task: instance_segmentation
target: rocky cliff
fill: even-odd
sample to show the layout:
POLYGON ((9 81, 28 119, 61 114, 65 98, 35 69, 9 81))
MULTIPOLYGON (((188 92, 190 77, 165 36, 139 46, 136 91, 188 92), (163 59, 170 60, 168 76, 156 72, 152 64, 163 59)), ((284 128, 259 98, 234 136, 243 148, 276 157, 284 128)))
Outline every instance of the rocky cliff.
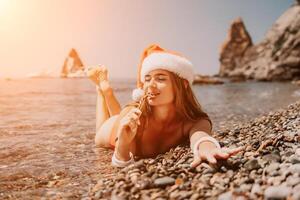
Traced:
POLYGON ((223 76, 230 76, 232 71, 236 70, 240 68, 241 68, 241 62, 245 52, 250 47, 252 46, 252 41, 250 35, 249 35, 241 18, 239 18, 232 22, 231 26, 228 32, 228 37, 224 43, 221 48, 220 57, 221 66, 220 67, 220 75, 223 76))
POLYGON ((63 78, 70 77, 79 77, 83 74, 84 68, 84 66, 77 52, 74 48, 72 48, 65 60, 63 66, 62 65, 61 77, 65 77, 63 78))
POLYGON ((252 45, 251 39, 244 26, 241 19, 236 20, 231 26, 229 32, 229 38, 224 44, 221 51, 220 60, 221 65, 219 75, 223 77, 242 77, 247 79, 264 80, 268 81, 277 80, 296 80, 300 79, 300 4, 297 0, 273 25, 261 42, 256 45, 252 45))

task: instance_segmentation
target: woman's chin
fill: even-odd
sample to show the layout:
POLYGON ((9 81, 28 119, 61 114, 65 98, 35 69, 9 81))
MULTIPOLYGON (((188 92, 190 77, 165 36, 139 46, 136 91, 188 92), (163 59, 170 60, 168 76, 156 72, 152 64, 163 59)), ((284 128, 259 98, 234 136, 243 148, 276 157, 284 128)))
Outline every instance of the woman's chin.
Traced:
POLYGON ((155 98, 150 98, 152 99, 148 99, 148 103, 150 106, 154 106, 158 105, 158 103, 155 98))
POLYGON ((151 100, 148 100, 148 104, 151 106, 155 106, 156 105, 155 101, 151 100))

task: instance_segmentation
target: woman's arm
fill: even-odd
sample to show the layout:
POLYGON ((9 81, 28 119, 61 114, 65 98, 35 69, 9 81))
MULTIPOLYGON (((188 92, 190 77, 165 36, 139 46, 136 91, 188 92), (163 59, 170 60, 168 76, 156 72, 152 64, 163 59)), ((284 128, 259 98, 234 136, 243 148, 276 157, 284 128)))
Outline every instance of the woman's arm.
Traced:
POLYGON ((194 155, 194 159, 192 163, 191 162, 191 167, 195 167, 199 165, 202 161, 207 161, 212 164, 215 164, 217 161, 217 159, 226 159, 242 150, 242 148, 229 149, 221 148, 217 140, 210 136, 211 134, 211 125, 209 121, 204 119, 203 119, 194 124, 189 134, 190 136, 191 149, 192 149, 194 155))
POLYGON ((211 134, 212 127, 210 122, 208 120, 204 119, 203 119, 201 120, 200 120, 194 124, 189 133, 190 143, 191 150, 192 149, 194 149, 195 143, 201 138, 206 136, 210 136, 211 134))
POLYGON ((117 125, 117 138, 116 145, 112 161, 116 164, 117 163, 113 161, 121 161, 118 163, 123 163, 124 165, 119 167, 121 167, 125 166, 127 161, 131 161, 133 160, 133 156, 131 152, 132 148, 134 145, 134 139, 137 132, 137 128, 140 123, 139 119, 141 112, 139 109, 135 108, 131 108, 122 116, 121 114, 119 121, 117 125))

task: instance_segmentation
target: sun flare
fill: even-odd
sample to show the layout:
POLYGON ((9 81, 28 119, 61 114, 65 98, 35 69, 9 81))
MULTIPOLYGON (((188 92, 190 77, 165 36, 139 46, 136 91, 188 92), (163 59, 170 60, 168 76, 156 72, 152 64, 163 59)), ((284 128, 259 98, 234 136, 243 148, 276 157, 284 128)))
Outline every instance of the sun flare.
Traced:
POLYGON ((0 16, 4 16, 5 15, 9 12, 11 5, 12 1, 10 0, 0 0, 0 16))
POLYGON ((9 0, 0 0, 0 7, 1 9, 5 7, 5 5, 6 7, 9 2, 9 0))
POLYGON ((1 15, 5 13, 7 11, 10 1, 11 0, 0 0, 0 13, 1 15))

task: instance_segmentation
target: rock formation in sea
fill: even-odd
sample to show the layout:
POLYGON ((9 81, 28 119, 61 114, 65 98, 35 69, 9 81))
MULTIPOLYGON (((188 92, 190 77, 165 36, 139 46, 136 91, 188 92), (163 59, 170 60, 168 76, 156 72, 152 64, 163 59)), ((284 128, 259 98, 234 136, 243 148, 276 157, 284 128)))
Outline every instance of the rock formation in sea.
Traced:
POLYGON ((244 55, 247 49, 253 45, 252 40, 241 18, 238 18, 232 22, 231 26, 228 32, 228 37, 224 43, 221 48, 220 57, 220 64, 221 62, 220 71, 220 75, 223 76, 228 76, 232 75, 230 73, 234 71, 239 70, 241 67, 241 62, 244 55))
POLYGON ((65 78, 70 77, 80 77, 84 76, 84 67, 83 63, 80 58, 77 52, 73 47, 70 52, 64 62, 61 73, 61 77, 65 78))
POLYGON ((223 77, 242 77, 246 79, 250 79, 270 81, 277 80, 296 80, 300 79, 300 4, 297 0, 273 25, 261 42, 255 45, 252 45, 251 38, 244 27, 241 19, 236 20, 231 26, 229 33, 229 39, 224 44, 221 51, 220 60, 221 65, 219 75, 223 77))

